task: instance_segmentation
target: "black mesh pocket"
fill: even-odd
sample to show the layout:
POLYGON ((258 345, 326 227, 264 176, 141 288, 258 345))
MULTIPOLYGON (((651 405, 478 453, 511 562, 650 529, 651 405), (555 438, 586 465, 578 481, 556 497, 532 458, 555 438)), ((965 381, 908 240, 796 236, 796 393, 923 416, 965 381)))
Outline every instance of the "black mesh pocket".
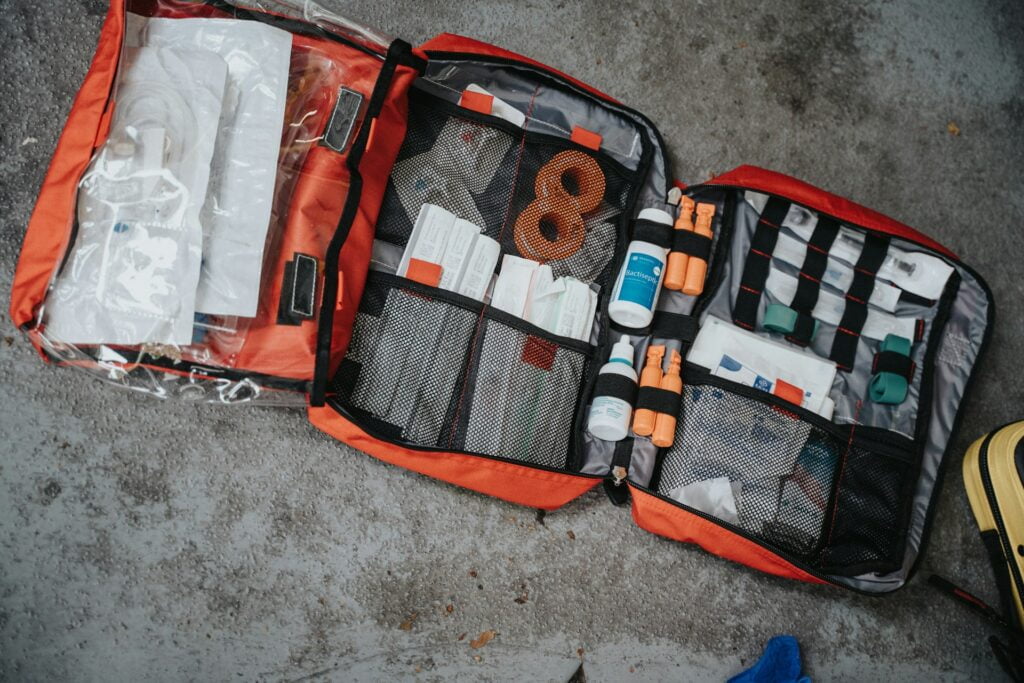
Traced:
POLYGON ((452 445, 455 449, 512 459, 559 469, 566 468, 573 442, 574 419, 588 363, 583 351, 520 330, 488 317, 469 373, 466 390, 456 411, 457 431, 452 445))
POLYGON ((517 156, 520 150, 521 137, 500 128, 466 117, 453 115, 446 103, 414 90, 411 96, 407 132, 389 180, 376 230, 376 238, 404 247, 410 237, 422 204, 435 204, 481 227, 484 233, 497 240, 506 219, 508 202, 515 182, 517 156))
POLYGON ((484 234, 500 243, 503 254, 512 254, 549 264, 555 277, 570 276, 584 282, 605 284, 624 231, 624 217, 640 184, 638 175, 603 155, 547 135, 524 131, 506 122, 471 114, 439 98, 414 90, 410 100, 407 134, 390 176, 376 229, 375 238, 402 247, 406 246, 423 203, 435 204, 480 227, 484 234))
POLYGON ((674 443, 663 456, 658 492, 742 529, 765 544, 798 555, 809 555, 820 546, 839 460, 846 443, 776 405, 747 398, 715 386, 684 386, 682 417, 677 425, 674 443))
POLYGON ((885 573, 902 567, 906 538, 909 508, 912 501, 915 469, 909 460, 878 453, 855 444, 849 451, 842 467, 836 498, 836 513, 818 566, 824 571, 832 574, 855 575, 871 572, 885 573))
POLYGON ((348 351, 336 375, 333 388, 339 405, 385 436, 423 446, 440 446, 446 433, 445 423, 462 376, 478 314, 442 299, 430 296, 419 286, 401 287, 388 281, 397 279, 377 276, 368 281, 356 319, 348 351))

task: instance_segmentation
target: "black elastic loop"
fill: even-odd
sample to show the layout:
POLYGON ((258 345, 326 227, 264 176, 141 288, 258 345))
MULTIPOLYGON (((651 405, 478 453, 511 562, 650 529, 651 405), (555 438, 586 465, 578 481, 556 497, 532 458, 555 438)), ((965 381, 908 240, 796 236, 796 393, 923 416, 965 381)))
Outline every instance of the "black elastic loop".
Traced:
POLYGON ((807 244, 806 253, 801 269, 796 292, 789 306, 799 313, 811 314, 818 300, 822 277, 827 269, 828 253, 839 231, 839 224, 835 219, 825 216, 820 216, 807 244))
POLYGON ((843 372, 852 370, 855 362, 857 346, 867 317, 867 303, 874 289, 875 277, 887 254, 890 238, 886 235, 870 233, 865 236, 863 247, 854 270, 854 279, 847 292, 843 315, 834 338, 830 357, 843 372))
POLYGON ((897 374, 906 378, 908 382, 912 381, 914 375, 915 365, 911 358, 903 354, 892 351, 882 351, 875 354, 872 370, 873 375, 884 372, 897 374))
POLYGON ((598 376, 593 393, 593 397, 607 396, 621 399, 633 406, 637 398, 637 386, 636 382, 624 376, 612 373, 606 373, 598 376))
POLYGON ((761 297, 770 269, 770 261, 777 242, 779 229, 789 210, 790 202, 771 196, 766 203, 756 226, 745 262, 739 289, 733 310, 733 319, 736 324, 747 329, 754 329, 761 297))
POLYGON ((663 413, 675 416, 677 415, 681 404, 681 395, 672 391, 655 387, 641 387, 638 392, 636 405, 637 409, 649 409, 656 413, 663 413))
POLYGON ((622 467, 628 469, 631 463, 631 459, 634 441, 633 437, 627 437, 616 443, 611 464, 613 468, 616 467, 622 467))
POLYGON ((713 239, 712 238, 690 230, 674 230, 671 249, 675 252, 683 253, 688 255, 705 261, 709 260, 712 250, 713 239))
POLYGON ((699 323, 697 317, 665 311, 656 311, 650 330, 651 337, 661 339, 675 339, 686 345, 691 344, 696 338, 699 328, 699 323))
POLYGON ((657 222, 645 219, 636 219, 634 222, 633 233, 633 240, 647 242, 666 249, 670 248, 672 244, 672 235, 673 231, 672 226, 657 222))

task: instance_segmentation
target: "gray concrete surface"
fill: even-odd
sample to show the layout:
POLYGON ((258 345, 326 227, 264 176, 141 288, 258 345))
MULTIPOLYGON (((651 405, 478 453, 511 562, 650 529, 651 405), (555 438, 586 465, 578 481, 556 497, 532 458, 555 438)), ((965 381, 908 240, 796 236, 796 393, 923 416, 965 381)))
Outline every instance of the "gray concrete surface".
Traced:
MULTIPOLYGON (((635 529, 628 514, 595 492, 538 522, 534 513, 387 466, 331 441, 291 411, 210 408, 159 402, 104 387, 83 375, 44 366, 4 315, 0 358, 0 678, 15 680, 518 678, 566 681, 582 658, 590 680, 720 680, 754 660, 770 635, 791 632, 803 644, 806 667, 817 680, 999 680, 983 641, 989 630, 976 616, 934 594, 920 577, 895 596, 871 599, 767 577, 635 529), (499 634, 479 651, 467 643, 486 629, 499 634)), ((1024 7, 1018 1, 821 2, 802 0, 648 4, 634 1, 465 3, 361 0, 327 5, 413 42, 448 29, 495 42, 579 76, 651 115, 671 144, 679 176, 694 181, 746 161, 780 169, 880 209, 940 238, 989 279, 1001 314, 963 424, 921 576, 937 570, 993 598, 990 578, 958 475, 960 455, 972 437, 1022 413, 1024 198, 1024 7)), ((99 0, 46 3, 0 0, 0 291, 7 296, 25 222, 64 118, 90 58, 104 7, 99 0)))

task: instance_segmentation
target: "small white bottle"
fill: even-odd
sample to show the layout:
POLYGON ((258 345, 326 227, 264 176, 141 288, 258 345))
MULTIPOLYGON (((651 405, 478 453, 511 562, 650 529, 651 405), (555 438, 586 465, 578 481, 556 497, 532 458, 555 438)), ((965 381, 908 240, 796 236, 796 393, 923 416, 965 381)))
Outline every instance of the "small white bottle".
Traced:
MULTIPOLYGON (((597 396, 592 400, 587 424, 588 431, 597 438, 606 441, 616 442, 625 438, 628 433, 633 407, 626 401, 620 398, 611 396, 597 396)), ((601 367, 599 374, 616 374, 628 378, 635 384, 638 377, 633 367, 634 351, 627 335, 623 335, 618 343, 613 346, 608 362, 601 367)))
MULTIPOLYGON (((634 239, 628 246, 623 265, 615 282, 608 309, 611 319, 619 325, 630 328, 645 328, 651 323, 663 282, 668 250, 655 244, 634 239)), ((666 212, 660 209, 648 208, 640 212, 638 219, 662 223, 671 227, 674 219, 666 212)))

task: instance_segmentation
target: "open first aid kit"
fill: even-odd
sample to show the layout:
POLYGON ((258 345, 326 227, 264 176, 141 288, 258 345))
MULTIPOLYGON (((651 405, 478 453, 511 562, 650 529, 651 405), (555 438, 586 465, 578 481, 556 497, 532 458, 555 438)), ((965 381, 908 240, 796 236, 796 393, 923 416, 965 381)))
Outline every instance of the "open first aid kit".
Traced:
POLYGON ((11 317, 46 359, 155 396, 215 402, 307 405, 310 422, 337 439, 387 462, 525 506, 556 509, 602 483, 614 503, 630 502, 638 526, 772 574, 877 594, 896 590, 910 579, 929 530, 951 435, 990 328, 994 307, 985 282, 946 247, 889 218, 782 174, 747 166, 690 187, 673 181, 665 141, 650 119, 604 94, 533 60, 460 36, 444 34, 416 48, 326 12, 312 3, 155 0, 113 0, 93 62, 69 117, 30 220, 12 290, 11 317))

